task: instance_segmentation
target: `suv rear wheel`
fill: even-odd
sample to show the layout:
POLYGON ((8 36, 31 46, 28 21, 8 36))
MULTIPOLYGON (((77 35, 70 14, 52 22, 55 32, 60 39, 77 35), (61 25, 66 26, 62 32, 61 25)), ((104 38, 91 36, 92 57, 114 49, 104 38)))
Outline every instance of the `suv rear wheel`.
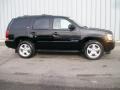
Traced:
POLYGON ((23 58, 28 58, 34 55, 35 54, 35 50, 34 45, 31 41, 21 41, 18 46, 17 49, 17 51, 18 55, 22 57, 23 58))
POLYGON ((87 57, 89 59, 94 60, 98 59, 102 56, 104 51, 103 46, 101 43, 95 40, 91 40, 87 42, 86 43, 84 49, 84 53, 85 57, 87 57))

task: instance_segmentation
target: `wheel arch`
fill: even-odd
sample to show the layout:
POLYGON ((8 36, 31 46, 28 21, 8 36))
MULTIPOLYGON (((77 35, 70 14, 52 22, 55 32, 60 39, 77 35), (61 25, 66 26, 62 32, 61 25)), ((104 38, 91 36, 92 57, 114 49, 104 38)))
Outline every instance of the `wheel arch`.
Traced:
POLYGON ((15 48, 18 46, 19 42, 26 40, 28 40, 32 42, 35 42, 34 39, 33 39, 29 37, 21 36, 23 37, 18 37, 14 40, 15 42, 15 48))
POLYGON ((103 46, 104 48, 104 39, 100 37, 88 37, 84 38, 81 42, 80 40, 81 46, 79 47, 83 48, 86 42, 88 42, 90 40, 95 40, 101 43, 103 46))

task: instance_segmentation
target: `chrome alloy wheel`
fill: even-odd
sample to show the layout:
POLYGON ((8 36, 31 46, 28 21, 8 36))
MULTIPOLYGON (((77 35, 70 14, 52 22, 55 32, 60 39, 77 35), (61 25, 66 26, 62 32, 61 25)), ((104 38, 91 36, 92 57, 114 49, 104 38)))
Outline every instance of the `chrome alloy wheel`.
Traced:
POLYGON ((31 49, 29 45, 27 44, 21 44, 19 48, 19 54, 24 57, 28 57, 31 53, 31 49))
POLYGON ((99 45, 97 44, 90 44, 89 46, 88 44, 87 51, 87 55, 91 58, 93 59, 99 57, 101 53, 102 50, 101 49, 99 45))

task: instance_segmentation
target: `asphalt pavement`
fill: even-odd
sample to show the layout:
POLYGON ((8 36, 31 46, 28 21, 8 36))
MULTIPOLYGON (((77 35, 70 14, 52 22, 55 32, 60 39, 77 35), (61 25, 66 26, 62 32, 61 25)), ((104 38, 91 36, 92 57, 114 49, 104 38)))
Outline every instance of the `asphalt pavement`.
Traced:
POLYGON ((34 57, 27 59, 20 58, 15 52, 13 49, 10 49, 4 46, 0 46, 0 90, 120 90, 120 69, 119 71, 120 65, 120 46, 116 46, 116 48, 110 53, 112 54, 104 54, 104 55, 101 59, 97 60, 89 60, 84 58, 80 53, 76 52, 44 52, 42 51, 36 54, 34 57))

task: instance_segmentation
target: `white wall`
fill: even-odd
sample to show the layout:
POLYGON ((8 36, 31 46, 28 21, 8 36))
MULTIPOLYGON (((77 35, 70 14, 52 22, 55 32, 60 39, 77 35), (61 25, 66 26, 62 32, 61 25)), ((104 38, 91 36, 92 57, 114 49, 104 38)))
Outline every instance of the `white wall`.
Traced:
POLYGON ((11 19, 12 18, 19 16, 28 15, 39 15, 43 14, 60 15, 67 16, 76 20, 82 24, 80 25, 87 25, 88 27, 92 27, 103 28, 108 29, 114 32, 114 35, 116 40, 120 40, 120 0, 0 0, 0 40, 4 40, 5 38, 5 33, 7 26, 11 19))

